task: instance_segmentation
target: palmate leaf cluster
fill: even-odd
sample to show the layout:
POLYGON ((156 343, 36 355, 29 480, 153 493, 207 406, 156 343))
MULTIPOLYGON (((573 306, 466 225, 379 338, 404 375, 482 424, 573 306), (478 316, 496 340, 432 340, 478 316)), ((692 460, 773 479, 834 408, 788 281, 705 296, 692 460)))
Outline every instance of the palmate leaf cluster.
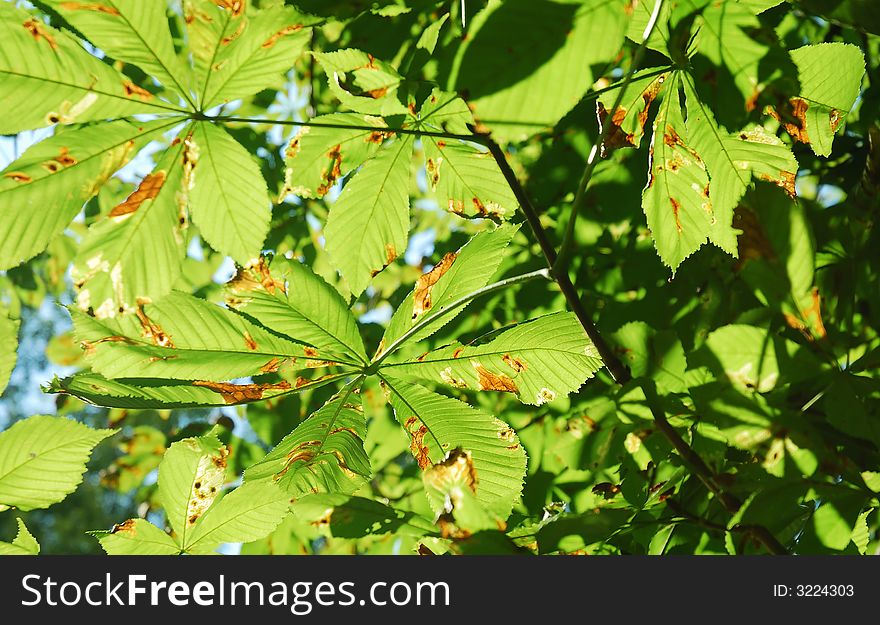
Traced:
POLYGON ((879 161, 875 85, 878 19, 803 1, 491 0, 479 3, 403 0, 367 3, 264 0, 44 0, 0 3, 0 133, 17 137, 0 177, 0 383, 10 398, 22 392, 28 335, 43 302, 63 303, 63 325, 44 348, 58 376, 41 380, 59 415, 24 418, 0 434, 0 507, 23 511, 0 553, 39 553, 32 509, 75 505, 77 485, 141 504, 80 530, 109 554, 203 554, 242 542, 249 553, 639 553, 866 552, 875 548, 880 466, 877 369, 876 216, 879 161))

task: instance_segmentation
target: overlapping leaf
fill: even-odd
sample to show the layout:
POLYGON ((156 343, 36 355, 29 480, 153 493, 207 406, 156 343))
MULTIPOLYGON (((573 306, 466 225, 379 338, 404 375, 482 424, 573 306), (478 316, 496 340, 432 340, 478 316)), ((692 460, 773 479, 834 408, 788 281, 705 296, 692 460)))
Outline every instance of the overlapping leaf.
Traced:
MULTIPOLYGON (((318 350, 281 338, 228 309, 179 292, 173 292, 157 303, 142 305, 135 313, 107 319, 97 319, 77 311, 72 311, 77 340, 81 341, 87 351, 87 358, 93 370, 109 378, 145 377, 218 382, 277 370, 285 360, 303 359, 305 367, 326 365, 318 350)), ((222 394, 222 385, 202 384, 222 394)))
POLYGON ((798 168, 797 162, 789 148, 773 135, 760 126, 749 127, 737 133, 729 134, 718 126, 710 109, 700 100, 691 76, 685 73, 683 80, 688 112, 687 127, 689 143, 705 163, 710 178, 709 191, 714 219, 709 235, 710 240, 719 247, 733 256, 737 255, 736 231, 732 227, 734 209, 748 187, 753 177, 769 181, 783 188, 791 197, 795 197, 795 179, 798 168))
POLYGON ((642 195, 642 205, 659 255, 662 261, 675 271, 681 262, 705 243, 712 228, 713 213, 709 195, 709 179, 704 162, 689 142, 679 99, 679 74, 674 74, 668 81, 666 94, 654 121, 649 178, 642 195))
POLYGON ((107 215, 90 227, 79 248, 70 273, 77 290, 77 306, 83 310, 91 310, 99 318, 110 317, 135 310, 139 302, 157 300, 169 292, 181 271, 185 248, 186 206, 181 206, 187 144, 178 137, 179 143, 161 156, 152 172, 142 180, 137 188, 126 200, 109 211, 107 215))
POLYGON ((174 121, 162 120, 143 122, 121 120, 61 132, 33 146, 4 170, 0 178, 0 266, 9 269, 41 252, 55 235, 63 231, 83 206, 117 170, 127 163, 146 142, 159 136, 174 125, 174 121))
POLYGON ((26 527, 24 521, 20 518, 16 518, 18 529, 16 536, 11 543, 5 542, 0 542, 0 556, 11 555, 37 555, 40 550, 40 546, 36 540, 26 527))
POLYGON ((276 483, 294 499, 311 493, 322 492, 350 494, 371 476, 370 461, 363 446, 366 433, 366 421, 360 403, 353 403, 354 396, 344 391, 332 398, 297 427, 260 461, 248 468, 245 473, 245 482, 257 482, 270 481, 276 483))
POLYGON ((336 355, 344 360, 367 362, 366 351, 354 317, 339 293, 303 263, 276 255, 268 268, 263 264, 241 270, 237 278, 227 285, 228 300, 234 308, 272 330, 315 347, 328 356, 336 355))
POLYGON ((366 163, 345 187, 337 201, 333 204, 325 230, 328 252, 354 294, 359 295, 365 290, 373 276, 395 260, 406 247, 409 229, 409 188, 413 139, 412 135, 403 135, 384 147, 377 156, 366 163))
MULTIPOLYGON (((521 491, 526 463, 526 455, 517 436, 509 426, 491 415, 457 400, 439 395, 424 388, 396 378, 383 376, 396 417, 411 438, 411 452, 423 470, 442 462, 450 452, 458 448, 470 454, 472 459, 472 480, 477 500, 495 515, 506 518, 521 491)), ((443 511, 435 508, 436 513, 443 511)))
POLYGON ((602 367, 602 360, 575 316, 570 313, 555 313, 513 326, 484 343, 473 345, 453 344, 430 352, 410 361, 388 365, 384 370, 393 376, 409 376, 435 383, 443 383, 453 387, 484 391, 498 391, 515 393, 524 403, 539 405, 577 390, 585 380, 602 367))
MULTIPOLYGON (((161 100, 82 48, 76 39, 67 33, 51 28, 38 18, 18 8, 12 3, 0 3, 0 74, 3 86, 0 92, 0 104, 5 112, 0 123, 0 134, 8 134, 58 123, 66 124, 122 117, 139 113, 162 114, 181 110, 176 104, 161 100)), ((160 3, 139 3, 155 5, 160 3)))

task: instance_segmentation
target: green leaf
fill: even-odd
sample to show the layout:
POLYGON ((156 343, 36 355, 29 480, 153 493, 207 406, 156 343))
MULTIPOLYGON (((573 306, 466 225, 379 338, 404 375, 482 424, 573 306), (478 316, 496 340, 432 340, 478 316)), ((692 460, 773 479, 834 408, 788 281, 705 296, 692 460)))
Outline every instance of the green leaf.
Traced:
POLYGON ((16 364, 17 358, 18 336, 20 321, 10 317, 8 312, 4 306, 0 305, 0 395, 2 395, 6 388, 16 364))
POLYGON ((625 523, 632 515, 631 510, 607 508, 599 508, 580 514, 566 514, 558 515, 551 520, 541 526, 537 533, 538 551, 542 554, 558 552, 568 553, 583 549, 593 544, 605 541, 613 535, 621 525, 625 523))
POLYGON ((605 124, 612 124, 612 128, 608 131, 608 136, 601 146, 601 156, 606 157, 612 150, 622 147, 639 147, 644 133, 651 105, 662 90, 671 72, 655 67, 635 72, 631 81, 626 87, 619 106, 609 121, 608 116, 619 95, 620 87, 603 92, 597 97, 596 110, 600 128, 600 133, 605 131, 605 124))
POLYGON ((176 148, 170 149, 161 156, 152 172, 146 176, 128 198, 91 226, 79 247, 71 271, 71 278, 78 290, 76 304, 82 310, 92 310, 100 319, 135 310, 140 302, 157 300, 168 293, 181 272, 185 249, 186 212, 180 205, 184 164, 185 144, 182 140, 176 148))
POLYGON ((786 129, 797 139, 809 144, 818 156, 830 155, 834 134, 851 110, 859 93, 860 83, 865 71, 865 61, 862 51, 856 46, 836 42, 805 46, 791 51, 791 58, 797 67, 800 84, 800 95, 790 100, 794 122, 785 124, 786 129))
POLYGON ((290 497, 297 499, 309 493, 324 492, 350 494, 371 477, 370 461, 364 449, 364 439, 366 435, 366 421, 360 403, 348 403, 349 391, 332 398, 300 424, 261 460, 245 470, 245 481, 270 480, 278 484, 290 497))
MULTIPOLYGON (((142 146, 173 126, 177 121, 160 120, 145 122, 120 120, 103 124, 84 127, 59 133, 33 146, 5 169, 0 177, 0 221, 3 225, 0 235, 0 269, 7 269, 15 266, 44 250, 52 238, 64 230, 82 207, 116 171, 128 162, 142 146)), ((20 100, 15 107, 26 106, 20 100)))
POLYGON ((274 257, 269 268, 269 282, 256 269, 244 269, 227 287, 228 301, 235 309, 273 331, 314 346, 327 356, 337 356, 344 360, 359 362, 367 362, 365 347, 357 326, 357 321, 338 292, 304 263, 278 255, 274 257), (284 285, 284 289, 274 287, 275 284, 284 285))
POLYGON ((272 482, 247 482, 226 495, 211 507, 183 544, 185 551, 212 549, 222 543, 231 542, 249 542, 260 539, 269 534, 278 526, 287 514, 289 505, 288 495, 272 482))
POLYGON ((421 34, 416 44, 417 48, 426 50, 429 54, 433 54, 438 39, 439 33, 449 17, 449 13, 445 13, 439 20, 433 20, 421 34))
POLYGON ((705 243, 712 228, 713 214, 709 196, 709 183, 705 165, 689 141, 679 101, 679 73, 674 73, 668 82, 667 91, 654 122, 648 183, 642 194, 642 204, 660 259, 675 272, 681 262, 705 243))
POLYGON ((91 451, 101 440, 113 434, 115 430, 96 430, 67 418, 38 415, 17 422, 0 434, 0 506, 15 507, 25 511, 49 506, 62 500, 75 489, 82 480, 91 451))
POLYGON ((718 126, 711 111, 697 95, 693 77, 689 74, 683 74, 684 89, 687 100, 687 120, 688 142, 704 161, 710 178, 709 193, 714 219, 709 235, 711 241, 732 256, 737 257, 737 232, 732 226, 734 210, 754 177, 771 182, 782 188, 792 198, 796 197, 795 182, 798 165, 790 149, 761 126, 748 127, 737 133, 728 134, 718 126))
POLYGON ((14 540, 10 543, 4 542, 0 542, 0 556, 17 555, 38 555, 40 550, 40 546, 34 537, 28 530, 23 520, 20 517, 16 519, 18 526, 18 531, 14 540))
MULTIPOLYGON (((453 213, 470 217, 489 217, 495 219, 508 219, 517 208, 518 202, 491 153, 472 144, 457 140, 425 135, 422 139, 425 152, 427 175, 431 189, 436 193, 439 205, 453 213)), ((445 121, 439 112, 436 120, 431 113, 439 109, 437 102, 444 96, 436 90, 421 108, 422 122, 426 125, 445 121)), ((460 107, 467 111, 464 101, 458 100, 460 107)))
POLYGON ((370 535, 381 535, 389 533, 399 536, 422 536, 436 533, 436 528, 431 521, 411 511, 398 509, 374 500, 337 493, 321 493, 300 498, 292 507, 293 513, 302 520, 314 525, 327 525, 332 536, 340 538, 358 538, 370 535))
MULTIPOLYGON (((481 232, 474 236, 456 253, 447 255, 429 272, 420 277, 413 290, 396 309, 387 327, 380 345, 379 355, 412 328, 415 323, 425 322, 437 317, 456 301, 487 285, 502 262, 506 248, 520 227, 513 225, 502 225, 495 229, 481 232)), ((452 320, 468 303, 464 303, 451 312, 426 325, 410 338, 414 342, 426 338, 452 320)))
POLYGON ((201 10, 191 13, 194 19, 187 27, 191 34, 201 26, 200 53, 196 58, 197 73, 200 78, 199 101, 203 110, 255 94, 265 89, 280 87, 286 73, 290 70, 309 42, 311 30, 304 27, 306 21, 315 21, 304 16, 291 7, 273 6, 254 13, 247 13, 236 8, 219 9, 212 6, 204 6, 201 10), (210 34, 204 32, 204 14, 212 19, 210 34))
POLYGON ((165 532, 144 519, 138 518, 129 520, 115 526, 109 532, 90 532, 99 539, 101 546, 108 555, 178 555, 181 551, 181 547, 165 532))
POLYGON ((518 141, 544 129, 552 127, 577 104, 593 83, 591 64, 610 62, 622 46, 626 20, 625 4, 621 1, 589 0, 578 3, 561 3, 544 0, 493 0, 469 22, 467 37, 457 51, 446 87, 448 91, 465 92, 478 120, 489 127, 497 140, 518 141))
POLYGON ((47 4, 105 53, 116 60, 136 65, 150 75, 156 77, 163 86, 189 101, 193 78, 189 68, 182 63, 176 53, 168 26, 167 5, 163 2, 145 2, 141 0, 103 0, 99 3, 69 2, 62 0, 44 0, 47 4))
POLYGON ((278 383, 248 384, 214 383, 142 378, 119 380, 109 380, 97 374, 89 373, 80 373, 65 379, 56 378, 47 385, 46 392, 71 395, 94 405, 118 408, 146 409, 151 408, 161 409, 232 405, 269 399, 275 397, 321 387, 342 379, 351 374, 345 373, 323 376, 314 380, 298 379, 294 385, 283 381, 278 383))
MULTIPOLYGON (((490 512, 503 519, 507 517, 520 494, 526 467, 526 455, 515 432, 506 424, 490 414, 457 400, 434 393, 422 387, 402 380, 381 375, 390 392, 390 400, 397 419, 412 439, 410 448, 420 467, 424 470, 435 464, 443 462, 448 453, 458 448, 471 454, 477 500, 490 512)), ((438 514, 443 511, 435 506, 434 510, 438 514)))
POLYGON ((268 191, 258 164, 244 148, 220 127, 212 123, 196 123, 190 139, 190 149, 194 152, 192 175, 188 178, 189 204, 193 221, 206 241, 216 250, 230 256, 241 265, 246 265, 259 257, 269 226, 270 216, 268 191))
POLYGON ((291 140, 286 152, 285 186, 282 197, 288 193, 294 193, 302 197, 322 197, 344 176, 361 165, 373 156, 388 135, 383 129, 387 126, 382 118, 352 113, 335 113, 313 118, 309 123, 322 124, 335 127, 303 126, 291 140), (358 128, 343 128, 347 125, 358 128))
POLYGON ((409 189, 413 136, 399 136, 390 146, 385 147, 359 170, 345 187, 336 202, 332 205, 325 230, 327 252, 347 282, 353 294, 358 297, 366 288, 372 277, 394 261, 406 247, 409 229, 409 189))
POLYGON ((5 113, 0 121, 0 134, 12 134, 22 130, 42 127, 58 123, 66 124, 121 117, 141 113, 159 114, 180 111, 179 106, 158 99, 109 65, 87 52, 73 36, 48 26, 39 19, 5 1, 0 6, 0 74, 3 86, 0 102, 5 113))
POLYGON ((225 482, 228 448, 220 442, 213 431, 204 436, 183 439, 169 446, 159 467, 158 488, 158 498, 165 510, 169 525, 176 534, 177 544, 185 546, 191 544, 194 529, 213 503, 225 482))
POLYGON ((458 388, 514 392, 526 404, 539 405, 576 391, 586 379, 603 366, 602 360, 577 319, 572 313, 560 312, 518 324, 495 335, 488 341, 463 346, 457 343, 435 350, 407 362, 387 365, 381 371, 397 376, 409 376, 435 383, 442 383, 458 388))
MULTIPOLYGON (((764 43, 764 38, 752 34, 762 26, 756 15, 757 11, 744 2, 728 1, 722 3, 710 2, 702 12, 698 24, 697 51, 717 67, 722 69, 718 80, 732 83, 719 85, 723 97, 730 97, 729 87, 734 89, 733 95, 740 95, 743 108, 736 107, 739 114, 747 112, 764 89, 768 71, 761 66, 770 59, 771 48, 764 43)), ((717 107, 730 106, 730 102, 718 101, 717 107)))
POLYGON ((691 366, 706 366, 719 377, 726 377, 738 389, 765 393, 780 385, 808 378, 819 373, 820 367, 814 356, 795 343, 770 333, 766 329, 742 324, 732 324, 720 328, 711 333, 703 346, 692 354, 688 361, 691 366))
POLYGON ((354 49, 343 49, 326 53, 314 52, 313 55, 327 75, 330 89, 344 106, 356 112, 384 116, 407 113, 407 108, 395 97, 402 78, 399 73, 390 65, 362 51, 354 49))
POLYGON ((450 534, 456 538, 465 538, 469 535, 486 530, 496 530, 504 525, 481 504, 477 497, 477 485, 476 474, 472 457, 469 452, 457 448, 446 455, 444 460, 427 468, 422 475, 427 497, 433 508, 442 511, 437 520, 445 535, 450 534), (450 521, 454 521, 455 529, 448 526, 450 521))
POLYGON ((84 343, 88 360, 93 370, 109 378, 148 377, 194 380, 223 381, 277 370, 284 360, 300 358, 322 358, 318 352, 279 337, 230 310, 180 292, 172 292, 157 303, 142 305, 135 313, 104 319, 97 319, 71 309, 76 339, 84 343))

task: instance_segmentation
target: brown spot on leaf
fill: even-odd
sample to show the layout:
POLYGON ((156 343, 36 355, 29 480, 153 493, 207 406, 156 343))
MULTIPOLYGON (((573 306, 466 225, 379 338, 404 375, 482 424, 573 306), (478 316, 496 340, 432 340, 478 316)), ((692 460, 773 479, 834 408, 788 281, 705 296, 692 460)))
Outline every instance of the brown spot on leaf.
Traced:
POLYGON ((250 401, 255 401, 261 399, 266 391, 275 390, 289 390, 291 387, 290 383, 284 381, 276 383, 258 384, 244 384, 220 383, 200 380, 196 380, 191 383, 195 386, 207 388, 215 392, 219 393, 227 404, 232 404, 250 401))
POLYGON ((383 143, 385 139, 390 137, 395 134, 392 132, 376 130, 372 132, 364 138, 365 142, 372 143, 379 145, 383 143))
POLYGON ((228 45, 241 36, 247 26, 247 22, 245 20, 241 20, 235 31, 228 35, 224 37, 220 40, 220 44, 224 46, 228 45))
POLYGON ((115 7, 111 7, 100 3, 94 3, 69 1, 60 3, 60 8, 63 10, 81 10, 94 11, 110 15, 119 16, 120 12, 115 7))
POLYGON ((133 213, 138 210, 143 202, 155 198, 158 194, 165 182, 166 178, 166 173, 160 170, 155 173, 148 174, 141 182, 135 191, 129 195, 126 200, 112 209, 108 215, 110 217, 117 217, 133 213))
POLYGON ((138 301, 136 312, 137 317, 142 327, 142 333, 144 337, 150 339, 156 346, 168 348, 174 348, 173 340, 157 324, 150 320, 144 311, 144 305, 138 301))
POLYGON ((254 351, 258 349, 258 345, 251 335, 246 330, 243 335, 244 340, 246 345, 249 350, 254 351))
POLYGON ((431 295, 433 288, 439 280, 449 269, 455 261, 457 254, 450 252, 445 255, 431 270, 418 278, 413 295, 413 308, 412 319, 415 320, 425 312, 431 308, 432 304, 431 295))
POLYGON ((795 186, 796 174, 792 172, 781 171, 778 178, 772 176, 768 174, 759 174, 759 178, 772 183, 780 187, 792 198, 796 198, 796 188, 795 186))
POLYGON ((609 114, 602 102, 597 101, 596 106, 596 114, 600 129, 600 133, 603 132, 606 124, 611 124, 611 127, 605 140, 600 147, 600 154, 604 159, 612 150, 624 147, 635 147, 636 143, 633 133, 628 133, 621 128, 628 111, 620 106, 616 111, 613 117, 609 120, 609 114))
POLYGON ((768 106, 766 112, 779 121, 788 134, 795 140, 804 143, 810 143, 806 127, 806 115, 809 105, 807 101, 798 97, 790 98, 787 103, 785 103, 776 108, 768 106))
POLYGON ((286 474, 295 463, 300 462, 308 463, 314 459, 316 453, 314 447, 321 447, 321 441, 317 440, 310 440, 301 442, 297 445, 287 454, 285 463, 282 469, 273 477, 276 481, 286 474))
POLYGON ((527 365, 524 361, 509 354, 503 354, 502 360, 516 372, 523 371, 527 369, 527 365))
POLYGON ((368 96, 374 99, 379 99, 387 95, 388 91, 388 87, 381 87, 376 89, 370 90, 365 92, 367 96, 368 96))
POLYGON ((456 200, 449 198, 447 209, 448 211, 458 215, 464 215, 464 204, 463 200, 456 200))
POLYGON ((472 365, 479 377, 479 390, 488 390, 517 393, 518 389, 513 380, 505 374, 498 374, 490 371, 481 364, 472 360, 472 365))
POLYGON ((322 178, 324 181, 316 190, 317 194, 321 196, 325 195, 329 190, 341 176, 341 166, 342 162, 341 143, 331 149, 327 154, 331 161, 327 170, 322 173, 322 178))
POLYGON ((297 32, 303 28, 303 24, 295 24, 286 26, 272 35, 265 41, 261 45, 262 48, 267 49, 273 47, 279 38, 297 32))
MULTIPOLYGON (((429 183, 432 189, 436 188, 440 178, 439 171, 439 165, 433 158, 428 158, 426 161, 426 172, 429 183)), ((452 204, 453 200, 450 200, 450 204, 452 204)))
POLYGON ((305 346, 303 349, 304 355, 309 358, 318 358, 319 354, 318 350, 310 346, 305 346))
POLYGON ((148 101, 153 98, 153 94, 130 81, 123 82, 123 92, 126 97, 137 97, 144 101, 148 101))
POLYGON ((77 161, 75 157, 71 156, 67 147, 61 147, 57 156, 42 163, 42 167, 51 173, 55 173, 61 169, 76 165, 77 161))
POLYGON ((42 39, 46 41, 50 47, 55 51, 58 47, 57 43, 49 29, 39 20, 33 17, 26 20, 23 24, 24 28, 31 34, 34 39, 38 41, 42 39))
POLYGON ((680 234, 682 231, 682 227, 679 214, 680 213, 681 205, 679 201, 672 197, 669 198, 672 208, 677 230, 680 234))
POLYGON ((595 485, 591 490, 592 494, 601 495, 606 499, 609 499, 621 491, 620 486, 607 482, 603 482, 595 485))
POLYGON ((283 360, 282 358, 274 357, 264 364, 259 370, 263 373, 273 373, 278 371, 283 360))
POLYGON ((28 183, 32 182, 32 178, 28 174, 21 172, 9 172, 4 174, 4 177, 9 178, 18 183, 28 183))
POLYGON ((424 438, 428 431, 428 429, 425 425, 421 425, 417 430, 410 432, 411 440, 410 449, 417 462, 420 469, 424 470, 430 467, 432 463, 430 459, 428 446, 424 442, 424 438))
POLYGON ((214 0, 214 4, 231 12, 231 17, 236 18, 240 16, 246 10, 247 0, 214 0))

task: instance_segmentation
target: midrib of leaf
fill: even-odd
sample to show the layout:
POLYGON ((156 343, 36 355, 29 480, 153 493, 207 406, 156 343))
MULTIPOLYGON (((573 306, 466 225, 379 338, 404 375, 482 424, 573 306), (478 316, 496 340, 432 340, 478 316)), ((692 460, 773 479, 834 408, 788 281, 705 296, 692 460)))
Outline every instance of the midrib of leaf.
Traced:
MULTIPOLYGON (((707 111, 701 99, 696 97, 696 104, 707 120, 701 125, 710 129, 731 168, 736 172, 737 177, 743 185, 747 185, 750 178, 743 178, 739 167, 737 167, 735 162, 730 156, 724 141, 728 137, 723 137, 719 132, 719 126, 715 123, 709 123, 711 113, 707 111)), ((698 95, 696 85, 690 72, 682 72, 690 82, 695 96, 698 95)))
MULTIPOLYGON (((222 41, 226 33, 228 27, 231 21, 231 12, 225 9, 224 13, 225 21, 222 29, 218 37, 212 54, 210 63, 207 65, 205 82, 199 101, 199 106, 205 106, 208 89, 213 73, 212 69, 218 53, 222 41)), ((245 16, 243 19, 247 19, 245 16)))
MULTIPOLYGON (((236 234, 239 241, 244 240, 240 226, 238 222, 234 217, 235 211, 228 202, 228 198, 226 193, 220 193, 225 209, 230 221, 234 224, 236 234)), ((209 132, 202 132, 201 134, 208 156, 209 161, 216 180, 222 180, 220 173, 217 168, 216 161, 210 147, 209 132)))
MULTIPOLYGON (((186 546, 185 551, 193 548, 204 541, 206 537, 210 537, 211 533, 215 533, 227 524, 239 520, 238 516, 234 517, 231 517, 215 526, 210 532, 205 534, 194 542, 186 546)), ((242 513, 241 515, 259 510, 264 507, 277 505, 277 501, 269 501, 262 504, 248 508, 246 513, 242 513)), ((202 520, 208 517, 210 510, 202 518, 202 520)), ((220 502, 215 502, 216 503, 211 505, 212 508, 220 502)), ((198 526, 197 526, 193 528, 194 532, 198 526)), ((228 497, 231 493, 227 493, 228 497)))
MULTIPOLYGON (((0 70, 0 74, 22 77, 47 83, 55 84, 108 97, 115 98, 130 103, 135 100, 121 95, 86 87, 76 84, 53 79, 45 78, 8 70, 0 70)), ((187 109, 166 101, 162 104, 149 102, 137 101, 139 105, 158 108, 180 113, 189 113, 187 109)), ((111 118, 106 121, 112 121, 125 118, 111 118)))
MULTIPOLYGON (((517 353, 517 354, 530 352, 553 353, 563 354, 569 356, 583 354, 575 354, 568 350, 541 346, 543 347, 519 348, 512 348, 501 350, 485 351, 469 356, 464 356, 464 358, 481 358, 489 356, 501 356, 511 353, 517 353)), ((431 358, 427 355, 423 360, 415 361, 407 361, 387 364, 382 368, 389 368, 403 366, 411 366, 425 363, 462 362, 462 357, 456 358, 451 357, 439 358, 431 358)), ((480 346, 464 345, 463 347, 468 348, 479 349, 480 346)), ((499 330, 502 331, 513 328, 499 330)))
MULTIPOLYGON (((129 142, 130 138, 121 141, 100 152, 95 153, 77 161, 77 163, 71 167, 65 168, 57 172, 38 179, 29 184, 37 184, 50 178, 54 179, 70 172, 78 172, 76 166, 88 162, 93 159, 104 156, 108 152, 109 152, 129 142)), ((145 136, 159 132, 180 123, 184 118, 177 118, 165 125, 159 126, 147 132, 145 136)), ((9 191, 13 191, 22 188, 15 186, 0 190, 0 194, 9 191)))
MULTIPOLYGON (((271 352, 267 352, 259 350, 250 350, 246 352, 226 349, 200 348, 185 348, 175 347, 173 348, 158 348, 174 352, 182 352, 194 354, 198 354, 205 353, 210 354, 233 355, 257 355, 271 357, 281 357, 286 358, 290 356, 283 353, 271 352)), ((325 358, 322 354, 321 360, 339 365, 346 365, 358 368, 358 364, 330 357, 325 358)), ((141 338, 126 337, 130 340, 142 346, 156 349, 156 345, 141 338)), ((108 328, 109 335, 114 335, 108 328)), ((299 346, 300 343, 293 343, 299 346)))
MULTIPOLYGON (((188 103, 193 111, 198 110, 195 104, 192 100, 188 91, 184 89, 171 70, 165 65, 154 50, 141 35, 140 30, 133 25, 123 11, 116 6, 115 0, 106 0, 114 8, 143 45, 146 50, 148 50, 158 64, 162 67, 165 72, 171 79, 178 91, 188 103)), ((174 51, 172 46, 172 52, 174 51)))
POLYGON ((322 436, 318 450, 315 455, 316 456, 322 453, 327 440, 340 413, 345 406, 345 403, 360 383, 362 383, 366 376, 362 374, 346 385, 346 391, 339 403, 322 436))
POLYGON ((407 407, 425 428, 435 442, 438 449, 442 450, 444 447, 431 428, 423 419, 418 410, 414 408, 410 402, 389 382, 387 378, 381 375, 381 373, 377 373, 377 375, 407 407))
MULTIPOLYGON (((32 462, 38 461, 41 457, 67 447, 71 444, 72 441, 66 440, 61 444, 50 449, 46 449, 41 451, 36 455, 27 459, 22 463, 15 466, 10 470, 0 476, 0 481, 15 473, 32 462)), ((72 442, 77 442, 81 439, 72 442)))
MULTIPOLYGON (((387 169, 382 180, 382 184, 378 186, 377 191, 371 204, 369 214, 368 223, 373 221, 378 206, 380 202, 380 198, 386 187, 388 179, 395 169, 396 164, 408 142, 402 139, 398 138, 398 144, 397 151, 390 165, 387 169)), ((361 237, 358 252, 358 257, 360 261, 364 260, 362 256, 363 248, 363 240, 361 237)), ((409 211, 409 206, 406 210, 409 211)))

